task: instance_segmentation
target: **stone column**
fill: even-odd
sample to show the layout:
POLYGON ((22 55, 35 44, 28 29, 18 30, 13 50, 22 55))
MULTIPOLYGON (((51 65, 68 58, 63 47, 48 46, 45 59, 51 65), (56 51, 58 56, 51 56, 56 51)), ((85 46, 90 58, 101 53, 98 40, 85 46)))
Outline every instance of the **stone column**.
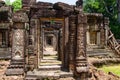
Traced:
POLYGON ((97 44, 99 47, 100 43, 100 32, 97 32, 97 44))
POLYGON ((29 20, 28 21, 28 17, 25 13, 21 12, 17 12, 19 13, 15 13, 13 16, 13 20, 12 35, 12 59, 24 59, 25 45, 25 37, 26 25, 25 25, 29 20))
POLYGON ((109 24, 109 18, 104 18, 104 22, 105 32, 105 44, 107 47, 108 40, 108 36, 109 24))
POLYGON ((41 34, 43 34, 41 36, 42 40, 41 38, 42 42, 41 40, 42 44, 41 42, 42 47, 42 51, 41 58, 43 59, 44 54, 43 53, 43 52, 47 45, 46 40, 45 31, 43 27, 41 30, 41 34))
POLYGON ((52 40, 51 39, 52 43, 53 49, 55 52, 57 49, 56 50, 57 40, 57 32, 55 30, 52 36, 51 34, 52 40))
POLYGON ((77 75, 78 79, 83 80, 87 80, 88 75, 87 77, 88 67, 87 59, 86 50, 86 32, 87 24, 86 26, 87 22, 87 18, 86 15, 82 14, 84 13, 79 13, 81 14, 78 14, 78 18, 77 31, 77 38, 76 42, 77 40, 76 57, 75 55, 76 62, 75 66, 76 72, 76 77, 77 75))
POLYGON ((99 27, 100 25, 100 38, 101 48, 104 48, 105 44, 105 29, 103 25, 103 22, 101 20, 99 27))
POLYGON ((75 65, 75 60, 76 46, 76 22, 77 16, 75 15, 71 15, 69 18, 69 53, 68 51, 69 57, 69 70, 75 71, 74 70, 75 68, 74 63, 75 65))
POLYGON ((69 36, 69 18, 67 16, 64 21, 65 25, 64 23, 64 34, 63 32, 64 36, 64 45, 63 43, 64 47, 63 50, 64 48, 64 54, 63 52, 64 56, 64 67, 67 69, 69 69, 69 54, 68 53, 69 49, 68 51, 69 44, 68 46, 69 36))
POLYGON ((32 32, 31 37, 32 35, 32 44, 31 48, 32 52, 33 53, 29 54, 29 63, 28 63, 30 66, 31 70, 38 68, 40 59, 42 58, 41 55, 41 44, 40 46, 41 42, 41 34, 40 30, 41 30, 40 26, 39 19, 31 19, 31 24, 32 32))
POLYGON ((58 40, 58 35, 59 31, 56 31, 56 46, 55 50, 58 51, 58 43, 59 45, 58 40))
POLYGON ((62 60, 61 57, 61 30, 59 30, 58 35, 58 60, 62 60))
POLYGON ((87 29, 86 38, 87 36, 87 45, 90 45, 90 33, 87 29))
POLYGON ((34 57, 35 55, 34 61, 34 65, 36 69, 40 66, 39 65, 40 57, 39 58, 40 54, 41 54, 39 49, 41 48, 40 45, 40 38, 39 40, 40 34, 39 35, 40 31, 40 27, 39 24, 40 26, 39 19, 35 19, 35 23, 34 28, 35 28, 34 37, 34 57))
POLYGON ((20 75, 24 74, 25 59, 25 55, 24 57, 25 53, 25 44, 26 46, 25 39, 25 34, 26 30, 25 27, 26 29, 25 22, 26 24, 29 20, 28 21, 28 17, 25 13, 21 12, 18 12, 13 15, 13 20, 12 35, 12 54, 10 66, 9 66, 7 71, 6 74, 7 75, 20 75))
POLYGON ((6 47, 8 47, 8 37, 9 39, 8 35, 8 31, 5 32, 6 38, 6 47))

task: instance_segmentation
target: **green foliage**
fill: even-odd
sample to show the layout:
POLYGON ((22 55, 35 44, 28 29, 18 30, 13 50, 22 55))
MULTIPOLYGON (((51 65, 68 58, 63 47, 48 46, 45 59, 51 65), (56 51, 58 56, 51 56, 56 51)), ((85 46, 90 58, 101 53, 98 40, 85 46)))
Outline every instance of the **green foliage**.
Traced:
POLYGON ((110 27, 112 31, 117 39, 120 39, 120 23, 116 20, 110 22, 110 27))
POLYGON ((85 7, 84 5, 84 10, 87 12, 97 12, 97 11, 99 8, 99 2, 95 0, 89 0, 85 1, 86 3, 85 7))
POLYGON ((14 11, 16 11, 22 8, 22 1, 20 0, 15 0, 12 4, 13 8, 14 6, 14 11))
POLYGON ((106 73, 111 72, 119 76, 120 76, 120 65, 113 65, 109 66, 104 66, 98 69, 105 71, 106 73))
POLYGON ((112 31, 115 35, 116 38, 120 38, 120 26, 118 25, 120 25, 118 21, 118 15, 117 17, 118 13, 116 0, 86 0, 83 2, 85 2, 84 6, 84 10, 85 12, 94 13, 102 13, 105 17, 109 17, 110 21, 110 26, 112 31))

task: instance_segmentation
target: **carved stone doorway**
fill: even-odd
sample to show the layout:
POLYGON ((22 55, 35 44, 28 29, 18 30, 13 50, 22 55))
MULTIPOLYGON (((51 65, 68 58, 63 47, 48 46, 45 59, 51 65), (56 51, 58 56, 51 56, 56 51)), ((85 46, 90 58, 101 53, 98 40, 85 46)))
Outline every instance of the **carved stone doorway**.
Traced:
POLYGON ((40 68, 46 66, 53 66, 53 65, 60 68, 62 64, 62 58, 60 61, 59 59, 64 57, 62 57, 63 53, 63 33, 64 23, 64 19, 58 18, 40 18, 41 36, 40 34, 41 38, 41 42, 42 44, 41 48, 42 52, 40 55, 42 55, 39 60, 40 64, 39 63, 40 68))

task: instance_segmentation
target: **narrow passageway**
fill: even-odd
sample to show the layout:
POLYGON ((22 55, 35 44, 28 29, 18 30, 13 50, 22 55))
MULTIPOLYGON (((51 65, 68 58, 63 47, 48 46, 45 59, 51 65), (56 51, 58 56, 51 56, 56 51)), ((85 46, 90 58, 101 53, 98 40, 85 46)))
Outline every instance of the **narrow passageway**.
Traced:
POLYGON ((43 54, 43 59, 41 60, 40 67, 43 66, 51 66, 56 67, 54 66, 58 67, 56 66, 60 67, 61 65, 61 61, 57 60, 58 58, 57 51, 54 50, 52 46, 48 46, 44 49, 43 54))
POLYGON ((62 49, 62 45, 60 48, 59 46, 61 45, 62 41, 63 41, 61 36, 64 34, 62 34, 63 28, 63 24, 64 20, 62 19, 52 18, 54 19, 50 18, 42 18, 40 19, 41 23, 40 26, 41 24, 41 38, 42 48, 41 46, 42 52, 42 57, 40 59, 40 63, 39 67, 40 69, 46 67, 48 67, 48 69, 52 68, 53 69, 61 70, 62 63, 63 62, 58 60, 61 56, 62 55, 60 49, 62 49))

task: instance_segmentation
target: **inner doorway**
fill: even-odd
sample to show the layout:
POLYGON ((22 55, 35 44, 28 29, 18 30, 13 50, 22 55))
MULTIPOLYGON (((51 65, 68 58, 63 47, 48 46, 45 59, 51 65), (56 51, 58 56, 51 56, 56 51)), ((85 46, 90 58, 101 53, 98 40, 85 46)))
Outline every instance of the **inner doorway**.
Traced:
POLYGON ((56 18, 41 18, 40 21, 41 25, 40 23, 41 31, 41 35, 42 51, 42 55, 43 55, 41 60, 40 61, 40 67, 47 66, 60 66, 62 63, 62 61, 58 60, 62 55, 62 50, 63 46, 62 48, 63 44, 62 46, 63 39, 62 35, 63 35, 64 19, 56 18))
POLYGON ((90 31, 90 44, 92 45, 96 45, 97 43, 97 32, 95 31, 90 31))
POLYGON ((46 39, 46 45, 49 46, 53 46, 53 37, 51 36, 47 36, 46 39))

